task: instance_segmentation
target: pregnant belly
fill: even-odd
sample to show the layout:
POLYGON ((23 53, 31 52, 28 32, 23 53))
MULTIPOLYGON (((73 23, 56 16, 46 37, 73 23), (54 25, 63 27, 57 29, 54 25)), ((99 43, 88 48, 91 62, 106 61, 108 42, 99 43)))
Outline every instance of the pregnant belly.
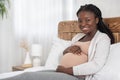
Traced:
POLYGON ((66 54, 61 58, 60 65, 61 65, 67 68, 70 67, 71 67, 84 63, 88 61, 88 59, 87 55, 84 54, 78 55, 72 53, 68 53, 66 54))

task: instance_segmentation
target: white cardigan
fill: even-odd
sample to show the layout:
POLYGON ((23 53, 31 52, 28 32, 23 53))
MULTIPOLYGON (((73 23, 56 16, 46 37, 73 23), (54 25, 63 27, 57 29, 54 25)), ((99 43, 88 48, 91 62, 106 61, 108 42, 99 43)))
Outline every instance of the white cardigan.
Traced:
MULTIPOLYGON (((87 75, 85 80, 92 80, 93 75, 99 71, 101 70, 101 69, 104 65, 107 59, 110 47, 110 39, 106 34, 99 31, 97 31, 95 35, 91 41, 90 46, 88 52, 88 62, 83 64, 77 65, 79 66, 74 66, 73 69, 73 74, 76 75, 87 75)), ((85 35, 86 34, 82 34, 81 33, 77 34, 72 40, 72 44, 73 43, 77 41, 85 35)))

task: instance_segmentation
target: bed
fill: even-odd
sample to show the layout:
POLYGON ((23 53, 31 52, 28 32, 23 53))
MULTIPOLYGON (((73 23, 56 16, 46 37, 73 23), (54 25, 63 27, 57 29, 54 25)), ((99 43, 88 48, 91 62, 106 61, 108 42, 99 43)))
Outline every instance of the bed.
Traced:
MULTIPOLYGON (((115 62, 119 60, 120 60, 119 58, 120 54, 119 55, 120 50, 119 48, 120 46, 120 42, 119 44, 120 40, 120 17, 115 17, 113 18, 104 18, 104 23, 105 21, 106 25, 110 25, 109 26, 112 31, 114 35, 116 44, 114 44, 110 47, 112 48, 111 51, 107 64, 105 66, 102 71, 98 72, 95 76, 93 80, 120 80, 120 71, 119 66, 120 68, 120 63, 113 63, 115 62), (119 50, 119 51, 116 52, 116 50, 119 50), (113 74, 114 72, 114 76, 113 74), (116 54, 113 54, 114 53, 116 54)), ((82 31, 78 28, 78 24, 76 20, 71 20, 73 21, 61 21, 58 25, 58 37, 61 39, 66 41, 70 41, 74 35, 75 36, 78 33, 82 31)), ((2 74, 0 74, 0 80, 4 80, 2 79, 18 75, 22 74, 27 71, 27 72, 34 71, 32 74, 29 75, 32 75, 33 73, 34 77, 36 73, 34 73, 34 72, 42 70, 50 70, 43 67, 40 67, 36 69, 34 67, 34 70, 32 68, 25 71, 19 71, 13 72, 2 74)), ((51 58, 49 59, 48 60, 50 63, 51 64, 50 60, 51 60, 51 58)), ((49 58, 50 54, 48 57, 49 58)), ((55 50, 54 48, 53 50, 55 50)), ((54 57, 56 57, 55 55, 54 57)), ((72 78, 70 79, 72 80, 72 78)), ((6 80, 8 79, 4 79, 6 80)), ((30 80, 32 80, 31 78, 30 80)), ((76 78, 75 80, 77 80, 76 78)))

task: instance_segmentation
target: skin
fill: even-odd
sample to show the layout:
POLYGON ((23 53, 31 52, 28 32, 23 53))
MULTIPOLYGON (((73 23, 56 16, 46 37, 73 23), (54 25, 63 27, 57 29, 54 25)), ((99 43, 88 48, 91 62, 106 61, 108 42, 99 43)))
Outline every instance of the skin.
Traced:
POLYGON ((81 54, 81 48, 80 47, 76 45, 73 45, 69 47, 63 51, 63 55, 67 54, 68 53, 79 54, 77 55, 81 54))
MULTIPOLYGON (((97 31, 97 24, 99 20, 99 19, 95 17, 94 13, 87 11, 81 11, 78 15, 78 21, 79 25, 78 23, 80 29, 81 29, 82 32, 86 34, 86 36, 85 36, 81 39, 78 41, 84 41, 82 42, 89 41, 94 37, 94 36, 97 31)), ((59 72, 66 73, 72 75, 73 75, 73 67, 67 68, 64 67, 60 65, 58 66, 56 71, 59 72)), ((70 50, 68 47, 68 52, 70 50)), ((74 49, 73 51, 75 51, 74 49)))

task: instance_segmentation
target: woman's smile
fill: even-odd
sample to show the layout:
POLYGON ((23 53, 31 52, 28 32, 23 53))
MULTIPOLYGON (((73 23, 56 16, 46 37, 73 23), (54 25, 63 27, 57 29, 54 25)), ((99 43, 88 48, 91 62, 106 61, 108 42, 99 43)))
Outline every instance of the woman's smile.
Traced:
POLYGON ((85 31, 90 29, 87 27, 83 27, 82 30, 85 31))

